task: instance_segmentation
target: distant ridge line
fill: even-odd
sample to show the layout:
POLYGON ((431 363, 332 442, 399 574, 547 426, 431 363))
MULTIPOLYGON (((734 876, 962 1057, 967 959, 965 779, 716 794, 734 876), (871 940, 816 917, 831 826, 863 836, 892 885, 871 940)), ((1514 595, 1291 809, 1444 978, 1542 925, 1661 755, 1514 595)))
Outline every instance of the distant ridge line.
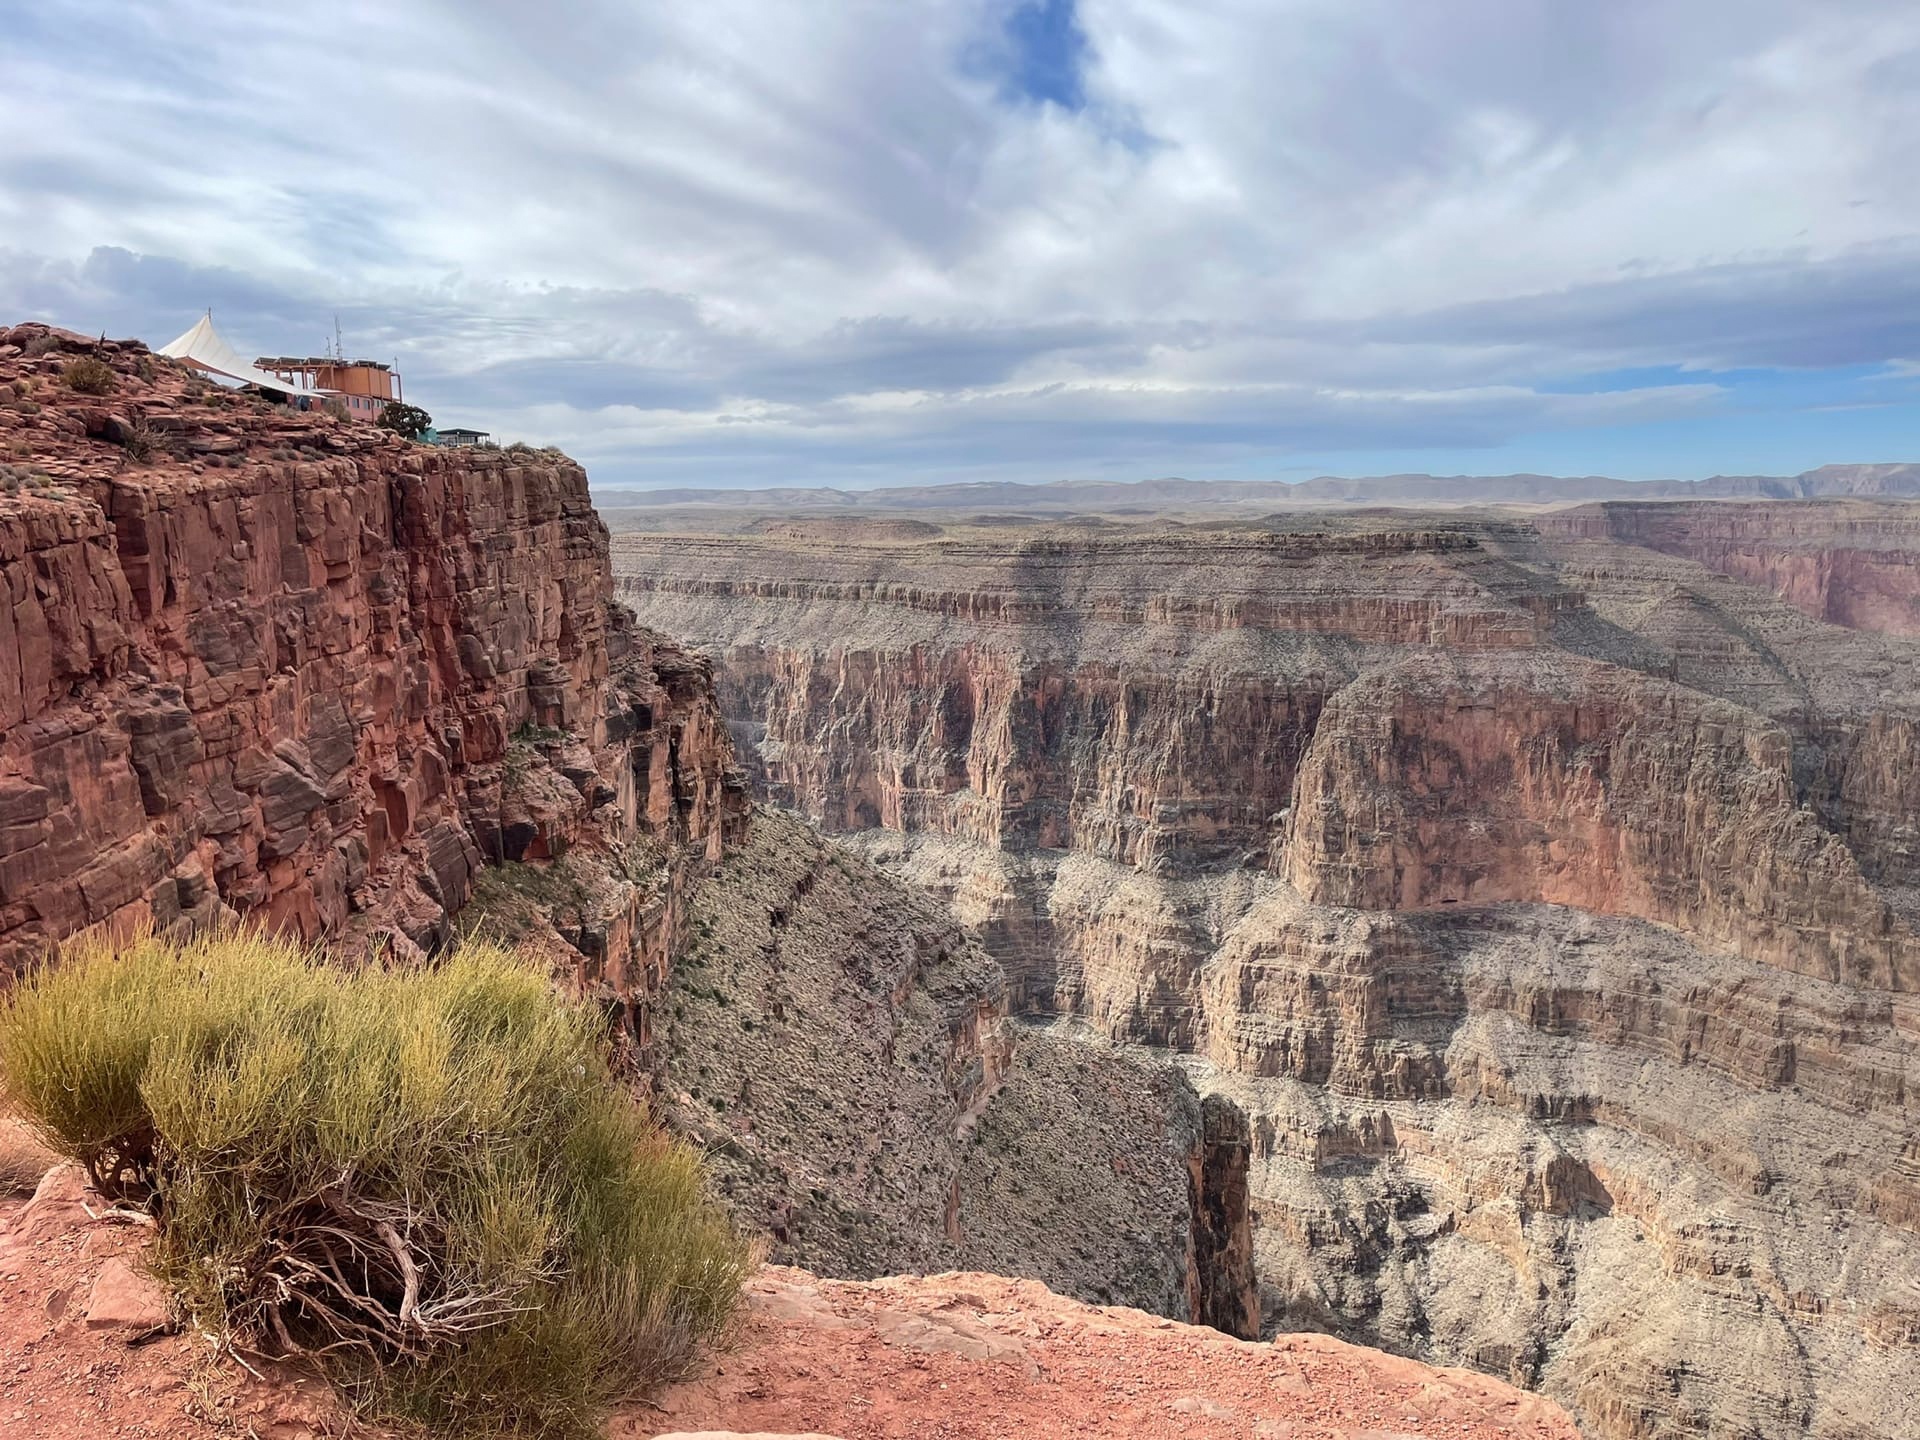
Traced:
POLYGON ((793 510, 884 511, 985 507, 1022 512, 1109 506, 1437 503, 1561 504, 1610 500, 1717 499, 1920 498, 1920 463, 1833 464, 1792 476, 1720 475, 1698 480, 1629 481, 1602 476, 1562 477, 1531 474, 1488 476, 1409 474, 1356 478, 1324 476, 1301 482, 1192 480, 1176 477, 1135 481, 972 482, 853 491, 829 487, 606 489, 595 496, 603 509, 649 509, 681 506, 774 507, 793 510))

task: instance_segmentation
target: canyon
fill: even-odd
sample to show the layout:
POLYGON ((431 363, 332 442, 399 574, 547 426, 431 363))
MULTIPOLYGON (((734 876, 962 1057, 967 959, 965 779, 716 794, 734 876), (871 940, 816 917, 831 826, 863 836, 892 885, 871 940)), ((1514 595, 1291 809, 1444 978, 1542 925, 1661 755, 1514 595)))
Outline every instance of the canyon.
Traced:
POLYGON ((463 933, 500 937, 546 959, 559 985, 604 1006, 624 1071, 680 1130, 712 1145, 715 1187, 781 1256, 861 1275, 972 1264, 1043 1275, 1088 1298, 1256 1331, 1241 1118, 1164 1068, 1040 1034, 1015 1035, 1003 971, 938 903, 782 815, 754 810, 720 711, 709 661, 634 621, 614 599, 607 540, 580 468, 555 450, 441 449, 215 387, 131 341, 108 343, 30 323, 0 335, 0 834, 0 971, 20 972, 78 939, 262 925, 350 962, 425 963, 463 933), (95 363, 84 390, 69 384, 78 358, 95 363), (775 1106, 789 1123, 739 1127, 775 1106))
MULTIPOLYGON (((1267 519, 1085 516, 1048 524, 744 513, 706 531, 608 534, 579 466, 551 449, 441 449, 213 387, 141 347, 22 324, 0 339, 0 969, 31 966, 69 937, 261 924, 355 960, 424 964, 461 933, 490 933, 545 957, 561 986, 604 1005, 626 1074, 707 1154, 714 1188, 778 1262, 871 1288, 773 1274, 756 1293, 804 1350, 896 1313, 860 1353, 947 1326, 989 1347, 1081 1333, 1145 1366, 1332 1356, 1344 1395, 1426 1395, 1402 1416, 1341 1409, 1349 1428, 1566 1434, 1562 1405, 1589 1437, 1889 1437, 1912 1433, 1920 1354, 1920 1151, 1912 1137, 1920 1000, 1913 531, 1898 501, 1608 502, 1547 511, 1292 511, 1267 519), (66 383, 76 355, 111 372, 97 393, 66 383), (1171 1324, 1291 1341, 1273 1353, 1171 1324), (1057 1297, 1127 1311, 1109 1325, 1057 1297)), ((1153 1399, 1167 1434, 1283 1414, 1282 1396, 1189 1390, 1153 1399)), ((699 1425, 802 1413, 719 1382, 683 1403, 699 1425)), ((38 1343, 69 1343, 61 1318, 11 1294, 38 1343)), ((1094 1386, 1070 1403, 1114 1409, 1137 1398, 1094 1386)), ((952 1374, 979 1406, 1012 1390, 952 1374)), ((796 1361, 749 1372, 799 1386, 796 1361)))
POLYGON ((1441 1364, 1471 1365, 1560 1400, 1590 1437, 1898 1437, 1920 1430, 1920 1151, 1914 1139, 1920 1020, 1915 804, 1920 519, 1897 500, 1614 502, 1544 511, 1287 511, 1264 520, 1091 516, 1039 525, 951 513, 906 519, 755 514, 614 535, 616 583, 641 620, 712 658, 722 709, 758 795, 804 816, 878 868, 935 894, 1005 973, 1009 1010, 1022 1026, 1183 1076, 1244 1145, 1251 1269, 1263 1333, 1316 1329, 1441 1364))
MULTIPOLYGON (((743 1322, 721 1361, 690 1381, 616 1409, 603 1431, 612 1440, 770 1440, 774 1434, 844 1440, 1001 1440, 1014 1435, 1059 1440, 1096 1434, 1169 1440, 1379 1440, 1573 1440, 1576 1432, 1558 1406, 1479 1373, 1433 1368, 1310 1334, 1262 1345, 1124 1308, 1073 1303, 1034 1281, 968 1273, 850 1282, 769 1266, 750 1283, 743 1322)), ((140 1274, 142 1235, 108 1218, 76 1166, 54 1166, 25 1194, 0 1193, 0 1399, 9 1434, 41 1440, 91 1440, 105 1434, 161 1440, 246 1434, 279 1440, 345 1436, 389 1440, 418 1435, 374 1424, 295 1367, 266 1361, 209 1366, 201 1335, 166 1332, 163 1296, 140 1274)))

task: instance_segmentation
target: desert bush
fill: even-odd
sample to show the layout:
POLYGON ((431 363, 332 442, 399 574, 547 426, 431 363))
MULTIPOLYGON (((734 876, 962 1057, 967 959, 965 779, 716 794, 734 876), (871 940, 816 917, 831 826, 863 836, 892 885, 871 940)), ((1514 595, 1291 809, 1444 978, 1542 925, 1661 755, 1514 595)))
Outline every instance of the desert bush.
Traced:
POLYGON ((150 464, 157 453, 170 451, 169 438, 142 417, 131 422, 123 442, 123 448, 131 459, 140 464, 150 464))
POLYGON ((410 440, 419 440, 432 426, 432 419, 429 413, 420 407, 396 401, 389 401, 383 408, 376 423, 380 427, 394 432, 410 440))
POLYGON ((351 419, 350 411, 342 399, 335 397, 329 397, 323 404, 322 409, 326 415, 337 420, 347 421, 351 419))
POLYGON ((82 1162, 105 1193, 156 1216, 152 1267, 194 1322, 236 1347, 315 1357, 349 1393, 377 1412, 467 1434, 586 1435, 609 1401, 676 1375, 733 1314, 750 1257, 706 1196, 698 1156, 663 1134, 609 1072, 600 1014, 556 999, 545 977, 502 950, 471 943, 432 969, 335 971, 289 943, 230 934, 181 946, 148 938, 120 949, 86 948, 22 981, 0 1015, 0 1069, 12 1099, 55 1146, 82 1162))
POLYGON ((92 395, 104 395, 114 390, 117 376, 111 366, 95 357, 83 356, 67 363, 61 369, 61 376, 67 387, 77 393, 92 395))

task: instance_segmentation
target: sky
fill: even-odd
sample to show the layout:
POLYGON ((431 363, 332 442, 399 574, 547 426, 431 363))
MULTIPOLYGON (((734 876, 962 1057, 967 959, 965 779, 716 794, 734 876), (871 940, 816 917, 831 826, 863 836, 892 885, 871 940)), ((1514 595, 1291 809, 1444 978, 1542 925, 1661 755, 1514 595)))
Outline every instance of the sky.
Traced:
POLYGON ((1307 477, 1323 473, 1792 474, 1825 463, 1920 459, 1920 10, 1915 0, 946 0, 333 0, 321 9, 226 0, 53 0, 0 6, 0 324, 29 317, 162 345, 208 309, 245 354, 320 350, 339 328, 347 350, 400 364, 408 394, 441 421, 569 449, 602 486, 874 485, 982 480, 1307 477))

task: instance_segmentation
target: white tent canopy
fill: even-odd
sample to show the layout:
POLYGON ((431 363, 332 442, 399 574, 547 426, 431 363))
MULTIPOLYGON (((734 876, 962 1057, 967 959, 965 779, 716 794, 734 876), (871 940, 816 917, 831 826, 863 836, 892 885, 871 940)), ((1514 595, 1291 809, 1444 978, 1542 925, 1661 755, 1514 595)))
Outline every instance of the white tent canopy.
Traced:
POLYGON ((308 393, 295 384, 257 369, 241 357, 215 328, 209 312, 184 334, 159 349, 158 353, 240 382, 276 391, 290 396, 308 393))

